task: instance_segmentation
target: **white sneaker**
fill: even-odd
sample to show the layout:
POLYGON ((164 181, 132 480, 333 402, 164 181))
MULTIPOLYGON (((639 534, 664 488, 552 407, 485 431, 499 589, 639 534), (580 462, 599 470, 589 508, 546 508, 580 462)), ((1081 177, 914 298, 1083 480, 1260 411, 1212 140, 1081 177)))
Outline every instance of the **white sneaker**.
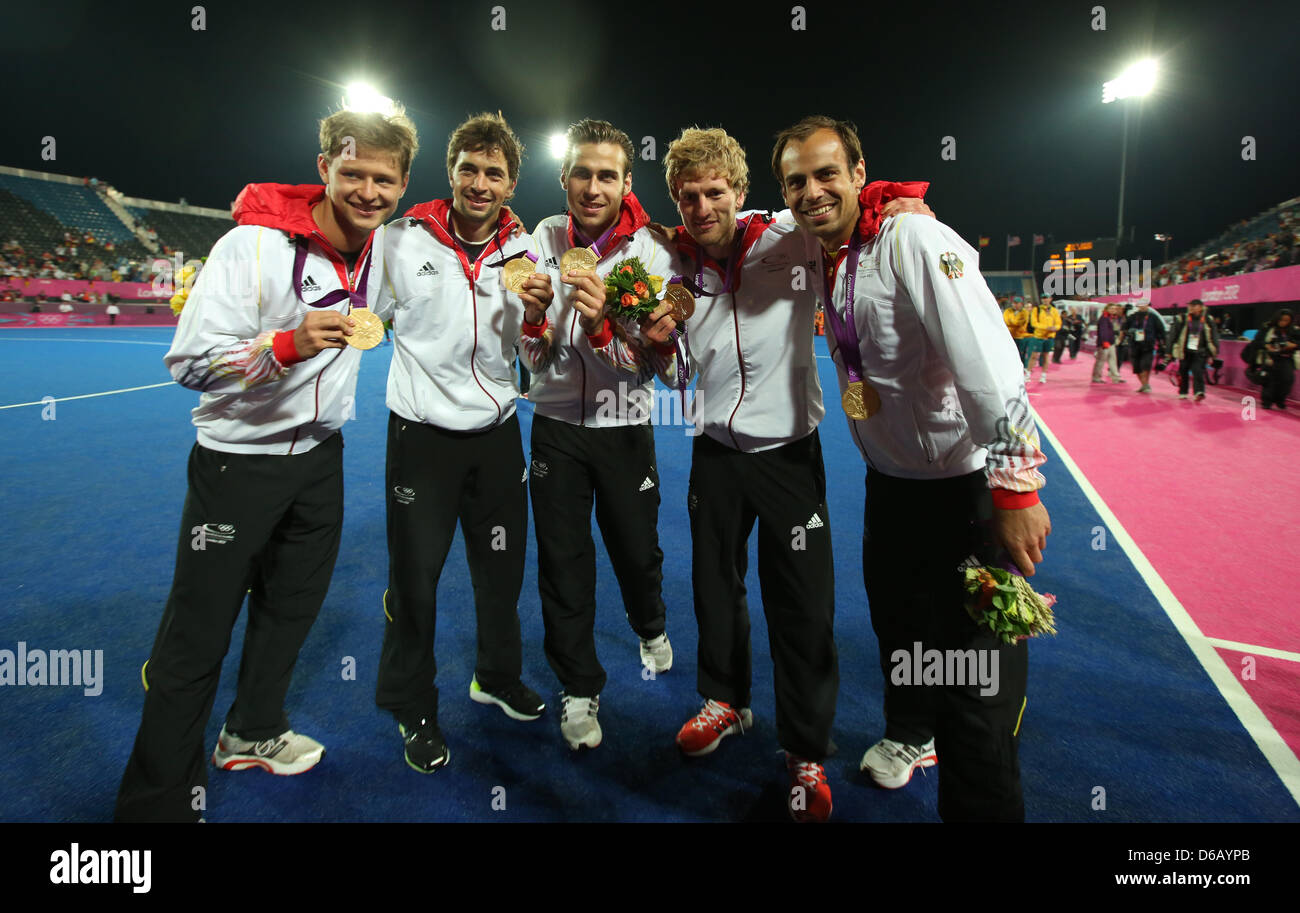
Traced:
POLYGON ((868 772, 874 782, 884 788, 897 789, 907 785, 915 769, 936 766, 937 758, 933 738, 921 746, 907 745, 883 738, 865 753, 859 768, 868 772))
POLYGON ((214 765, 225 770, 240 770, 252 768, 259 768, 277 775, 294 775, 307 771, 320 762, 324 752, 324 746, 309 737, 288 730, 276 737, 258 742, 246 741, 230 734, 223 725, 212 759, 214 765))
POLYGON ((602 732, 597 719, 599 704, 599 696, 591 698, 573 696, 565 694, 562 699, 561 718, 561 732, 570 748, 576 750, 583 746, 594 749, 600 745, 602 738, 602 732))
POLYGON ((673 654, 671 645, 665 633, 649 640, 640 639, 640 654, 642 665, 648 667, 657 674, 665 672, 671 669, 673 660, 673 654))
POLYGON ((1040 375, 1039 382, 1042 383, 1047 383, 1047 375, 1045 371, 1040 375))

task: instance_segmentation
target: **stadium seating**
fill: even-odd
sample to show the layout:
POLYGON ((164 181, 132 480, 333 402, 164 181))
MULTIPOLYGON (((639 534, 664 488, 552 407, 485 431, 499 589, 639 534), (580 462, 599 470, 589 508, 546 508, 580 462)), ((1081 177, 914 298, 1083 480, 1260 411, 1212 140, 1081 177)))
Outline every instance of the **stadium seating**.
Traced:
POLYGON ((128 210, 138 223, 151 227, 157 232, 159 242, 173 250, 180 251, 186 259, 206 257, 217 240, 236 225, 233 220, 194 214, 185 214, 168 211, 129 206, 128 210))

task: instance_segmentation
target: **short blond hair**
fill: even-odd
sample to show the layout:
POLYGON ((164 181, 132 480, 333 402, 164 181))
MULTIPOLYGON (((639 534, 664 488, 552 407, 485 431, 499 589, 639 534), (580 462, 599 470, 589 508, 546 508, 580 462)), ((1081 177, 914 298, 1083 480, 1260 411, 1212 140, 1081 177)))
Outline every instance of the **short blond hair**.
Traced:
POLYGON ((365 147, 391 152, 396 159, 403 177, 409 175, 411 164, 419 149, 417 132, 414 123, 406 116, 401 105, 395 103, 390 114, 341 110, 321 120, 319 134, 321 153, 331 161, 344 151, 345 144, 351 139, 353 147, 365 147))
POLYGON ((749 186, 748 168, 745 151, 737 141, 720 128, 704 128, 693 127, 684 129, 679 137, 670 144, 664 159, 666 181, 671 200, 677 200, 680 183, 692 177, 707 177, 715 173, 728 182, 737 195, 746 193, 749 186))

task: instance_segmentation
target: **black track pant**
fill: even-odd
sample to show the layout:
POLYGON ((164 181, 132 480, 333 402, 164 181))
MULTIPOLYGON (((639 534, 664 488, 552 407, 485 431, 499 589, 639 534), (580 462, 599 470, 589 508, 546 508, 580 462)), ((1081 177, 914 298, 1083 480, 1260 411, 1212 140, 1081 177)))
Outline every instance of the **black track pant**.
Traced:
POLYGON ((863 568, 872 624, 877 636, 885 685, 886 738, 918 746, 934 736, 939 760, 939 813, 945 821, 1024 821, 1017 749, 1018 730, 1026 692, 1028 644, 1004 645, 989 631, 977 627, 966 613, 959 564, 973 554, 986 564, 993 558, 984 523, 991 516, 991 500, 983 472, 944 480, 902 480, 869 470, 866 480, 863 568), (916 684, 914 653, 918 642, 923 658, 925 651, 996 651, 985 655, 987 669, 996 668, 996 694, 982 695, 980 684, 955 685, 956 675, 945 684, 916 684), (907 663, 913 675, 907 678, 900 663, 907 663))
POLYGON ((1206 354, 1201 351, 1185 351, 1184 357, 1180 360, 1178 374, 1179 382, 1178 386, 1179 394, 1186 395, 1189 389, 1189 375, 1192 382, 1192 389, 1195 394, 1203 394, 1205 390, 1206 372, 1206 354))
POLYGON ((695 440, 688 498, 693 550, 692 578, 699 635, 698 690, 702 696, 745 708, 751 705, 750 623, 745 584, 748 538, 757 519, 759 578, 774 670, 777 735, 782 748, 800 757, 820 762, 827 754, 839 683, 837 654, 833 639, 834 596, 832 551, 820 439, 815 433, 777 448, 755 453, 739 452, 702 435, 695 440))
POLYGON ((383 643, 376 696, 377 706, 393 712, 398 721, 412 728, 421 718, 436 719, 437 699, 435 655, 436 595, 439 580, 459 520, 472 582, 477 624, 477 654, 475 674, 480 685, 491 692, 520 680, 522 656, 517 604, 522 585, 526 552, 527 508, 524 458, 518 420, 515 415, 489 431, 452 432, 390 414, 386 469, 387 533, 390 563, 385 606, 388 622, 383 643))
POLYGON ((1284 407, 1294 383, 1295 369, 1293 360, 1289 357, 1273 357, 1269 366, 1267 383, 1261 389, 1261 405, 1279 405, 1284 407))
POLYGON ((594 635, 596 608, 596 554, 591 521, 593 509, 620 588, 629 623, 640 638, 651 639, 664 633, 666 612, 661 593, 663 556, 658 540, 659 477, 656 471, 653 428, 648 424, 603 428, 582 427, 535 414, 531 434, 532 459, 530 488, 538 553, 538 580, 546 632, 544 652, 568 695, 594 697, 603 689, 607 677, 597 658, 594 635))
POLYGON ((118 821, 193 821, 202 816, 193 788, 207 786, 205 731, 215 697, 221 667, 246 592, 252 589, 236 698, 224 721, 228 730, 251 742, 271 738, 290 728, 283 704, 300 648, 323 603, 339 548, 343 511, 342 434, 337 434, 305 453, 296 455, 255 455, 219 452, 195 444, 189 459, 189 487, 183 511, 173 584, 148 662, 143 717, 119 791, 115 815, 118 821))

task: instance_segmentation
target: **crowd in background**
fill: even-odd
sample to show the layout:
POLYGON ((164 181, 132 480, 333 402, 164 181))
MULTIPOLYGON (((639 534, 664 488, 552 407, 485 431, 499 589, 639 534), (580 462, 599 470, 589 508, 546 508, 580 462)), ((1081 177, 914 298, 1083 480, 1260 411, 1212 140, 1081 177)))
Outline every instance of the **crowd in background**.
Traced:
MULTIPOLYGON (((1204 400, 1207 375, 1213 383, 1224 363, 1219 356, 1221 340, 1235 338, 1228 312, 1209 313, 1200 299, 1193 299, 1185 311, 1163 315, 1149 307, 1149 302, 1106 305, 1096 320, 1093 383, 1102 384, 1108 371, 1111 383, 1126 383, 1119 368, 1128 362, 1139 383, 1136 393, 1151 393, 1150 374, 1176 370, 1179 399, 1204 400)), ((1089 325, 1077 306, 1067 305, 1063 314, 1048 297, 1034 304, 1020 296, 999 297, 1004 320, 1020 352, 1026 383, 1032 382, 1035 361, 1040 368, 1039 383, 1047 383, 1049 351, 1053 363, 1059 364, 1066 350, 1075 359, 1089 325)), ((1300 364, 1300 330, 1295 325, 1291 311, 1284 308, 1260 328, 1241 356, 1248 366, 1247 379, 1261 387, 1261 403, 1264 409, 1284 409, 1300 364)))
MULTIPOLYGON (((1278 230, 1267 234, 1260 238, 1242 238, 1219 246, 1210 244, 1181 258, 1164 264, 1154 271, 1153 281, 1156 286, 1173 285, 1296 265, 1300 265, 1300 214, 1289 207, 1278 212, 1278 230)), ((1247 229, 1249 223, 1243 220, 1228 233, 1247 229)))
POLYGON ((62 242, 53 249, 38 253, 26 250, 18 240, 12 238, 0 246, 0 278, 10 280, 32 278, 43 278, 65 280, 91 280, 125 282, 147 282, 152 276, 152 261, 132 259, 118 252, 112 239, 99 240, 91 231, 70 230, 65 232, 62 242))

